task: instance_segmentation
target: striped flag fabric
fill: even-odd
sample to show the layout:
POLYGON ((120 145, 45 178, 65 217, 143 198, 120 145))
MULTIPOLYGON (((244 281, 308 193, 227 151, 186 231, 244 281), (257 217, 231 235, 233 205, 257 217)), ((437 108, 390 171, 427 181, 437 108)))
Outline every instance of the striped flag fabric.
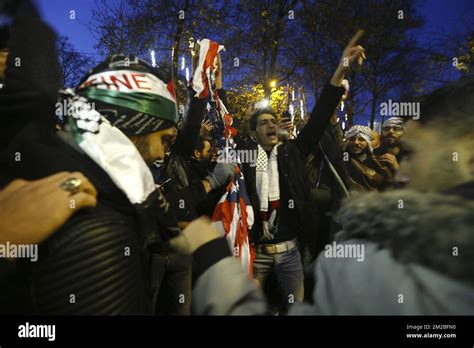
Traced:
MULTIPOLYGON (((221 198, 214 211, 212 219, 215 226, 227 239, 235 257, 240 259, 241 264, 250 277, 252 276, 252 269, 255 253, 249 241, 249 233, 254 221, 254 214, 246 188, 244 178, 238 166, 235 166, 235 175, 227 186, 225 194, 221 198)), ((216 70, 214 63, 216 56, 224 47, 215 42, 204 38, 200 43, 200 48, 198 64, 193 78, 192 85, 197 97, 202 98, 210 97, 210 107, 214 109, 220 120, 215 122, 223 127, 216 127, 222 132, 220 142, 220 149, 226 154, 236 146, 232 138, 237 133, 232 126, 233 121, 232 117, 219 97, 218 90, 213 91, 212 78, 216 70)), ((230 160, 231 156, 224 156, 224 160, 230 160)))
POLYGON ((249 233, 254 221, 254 214, 246 188, 242 173, 240 171, 238 166, 236 166, 236 173, 232 181, 228 184, 226 193, 223 195, 215 209, 212 220, 214 224, 217 228, 227 239, 235 257, 239 258, 244 270, 247 271, 249 276, 252 277, 252 267, 255 257, 255 253, 249 242, 249 233))
POLYGON ((217 43, 208 39, 204 39, 199 42, 200 46, 199 58, 198 62, 193 78, 192 82, 192 86, 197 95, 194 96, 201 98, 206 98, 210 93, 211 88, 209 84, 211 80, 211 75, 217 69, 214 65, 214 61, 217 55, 220 51, 224 49, 224 46, 220 45, 217 43))

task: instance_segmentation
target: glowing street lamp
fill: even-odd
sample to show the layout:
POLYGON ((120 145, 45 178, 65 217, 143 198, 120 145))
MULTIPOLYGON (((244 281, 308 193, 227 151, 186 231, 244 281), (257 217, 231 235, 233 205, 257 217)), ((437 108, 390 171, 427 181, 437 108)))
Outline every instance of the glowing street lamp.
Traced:
POLYGON ((269 101, 268 99, 264 99, 261 101, 256 103, 255 106, 256 109, 263 109, 268 107, 269 105, 269 101))
POLYGON ((273 88, 275 88, 277 83, 277 81, 276 80, 272 80, 270 83, 270 87, 273 88))

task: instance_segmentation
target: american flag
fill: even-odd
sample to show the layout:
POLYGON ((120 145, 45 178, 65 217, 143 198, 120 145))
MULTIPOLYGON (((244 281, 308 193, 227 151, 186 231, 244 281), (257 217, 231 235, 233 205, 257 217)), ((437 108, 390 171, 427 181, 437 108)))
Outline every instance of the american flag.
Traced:
POLYGON ((248 271, 249 276, 252 276, 252 264, 255 257, 255 253, 249 242, 249 233, 254 221, 254 214, 247 192, 243 175, 240 171, 238 166, 236 166, 236 172, 232 181, 228 184, 226 193, 223 195, 215 209, 213 216, 213 220, 215 225, 227 239, 233 251, 234 256, 240 259, 242 265, 244 270, 248 271))
POLYGON ((198 64, 195 70, 192 82, 192 86, 195 92, 197 97, 201 98, 206 98, 211 92, 211 75, 217 73, 216 68, 214 64, 214 60, 219 52, 224 49, 224 46, 220 45, 217 43, 208 39, 204 39, 199 42, 200 46, 198 64))
MULTIPOLYGON (((243 176, 236 164, 234 178, 227 186, 226 192, 222 197, 216 207, 213 214, 213 221, 215 225, 227 239, 233 251, 234 256, 240 259, 244 269, 252 277, 252 265, 255 255, 249 241, 249 233, 254 221, 254 213, 247 192, 243 176)), ((194 90, 199 98, 204 98, 210 95, 211 103, 211 109, 215 110, 218 116, 213 122, 216 130, 217 136, 221 136, 220 147, 225 153, 236 146, 232 138, 236 134, 236 130, 232 126, 233 120, 224 104, 220 99, 217 90, 213 92, 213 86, 211 82, 211 75, 217 73, 214 61, 217 55, 224 47, 215 42, 208 39, 204 39, 200 41, 200 48, 198 65, 195 72, 192 84, 194 90)), ((231 157, 225 156, 226 160, 231 157)))

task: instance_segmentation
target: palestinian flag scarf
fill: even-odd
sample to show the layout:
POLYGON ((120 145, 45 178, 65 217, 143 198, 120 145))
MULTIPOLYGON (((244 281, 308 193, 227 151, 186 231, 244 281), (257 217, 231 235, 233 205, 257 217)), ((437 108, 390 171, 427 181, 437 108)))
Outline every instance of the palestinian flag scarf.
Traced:
POLYGON ((131 70, 111 70, 90 75, 77 89, 79 94, 94 102, 97 110, 108 119, 111 124, 121 130, 127 135, 142 135, 154 132, 161 129, 168 128, 177 123, 177 114, 176 99, 172 82, 166 83, 158 77, 150 73, 131 70))

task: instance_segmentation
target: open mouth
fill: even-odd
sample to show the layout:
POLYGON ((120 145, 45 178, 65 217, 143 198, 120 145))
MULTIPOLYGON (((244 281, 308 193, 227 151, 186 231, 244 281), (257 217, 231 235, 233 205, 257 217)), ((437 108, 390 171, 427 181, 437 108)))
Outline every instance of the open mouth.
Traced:
POLYGON ((276 137, 277 135, 277 131, 275 130, 271 130, 269 131, 268 131, 266 135, 268 136, 266 137, 276 137))

